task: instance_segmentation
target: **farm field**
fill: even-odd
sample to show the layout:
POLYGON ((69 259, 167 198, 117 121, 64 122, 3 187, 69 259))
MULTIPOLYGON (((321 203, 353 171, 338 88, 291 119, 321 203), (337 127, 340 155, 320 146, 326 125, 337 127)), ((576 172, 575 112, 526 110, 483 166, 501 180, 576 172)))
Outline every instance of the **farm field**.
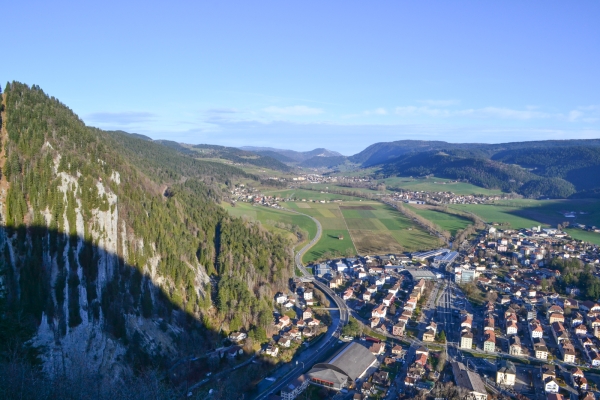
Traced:
POLYGON ((392 177, 380 181, 391 187, 399 187, 407 190, 420 191, 451 192, 461 195, 473 194, 496 195, 503 194, 500 190, 482 188, 468 183, 460 182, 452 182, 452 180, 437 177, 425 178, 392 177))
POLYGON ((414 224, 398 211, 382 203, 365 201, 352 201, 337 203, 317 203, 287 202, 285 206, 312 216, 319 220, 323 228, 322 238, 316 245, 305 254, 303 261, 309 263, 323 258, 353 254, 377 254, 396 253, 436 248, 442 243, 437 238, 430 235, 414 224), (341 234, 343 239, 338 239, 341 234))
POLYGON ((456 215, 442 212, 418 206, 407 205, 404 205, 411 209, 416 213, 426 219, 434 223, 444 230, 449 232, 454 237, 458 231, 463 229, 472 224, 472 221, 466 218, 456 215))
POLYGON ((293 213, 283 210, 269 208, 262 206, 254 206, 248 203, 238 202, 234 208, 228 203, 222 203, 222 206, 232 215, 238 217, 245 217, 255 221, 259 221, 267 229, 272 232, 278 233, 290 239, 294 244, 297 239, 296 235, 291 230, 291 226, 296 225, 301 229, 308 233, 308 240, 297 244, 296 247, 300 247, 316 236, 317 227, 315 223, 305 216, 293 213), (288 225, 285 228, 282 224, 288 225))

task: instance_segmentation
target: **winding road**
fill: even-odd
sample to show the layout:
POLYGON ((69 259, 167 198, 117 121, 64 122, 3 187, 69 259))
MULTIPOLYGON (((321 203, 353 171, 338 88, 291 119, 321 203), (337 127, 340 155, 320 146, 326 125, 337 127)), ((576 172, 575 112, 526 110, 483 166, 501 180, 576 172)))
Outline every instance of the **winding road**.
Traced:
POLYGON ((328 348, 335 346, 340 336, 342 327, 347 324, 349 316, 349 312, 345 302, 330 289, 327 285, 315 278, 313 276, 302 263, 302 256, 313 246, 317 243, 322 234, 322 227, 319 221, 313 217, 293 210, 288 211, 305 216, 314 221, 317 227, 317 232, 315 236, 312 240, 296 253, 295 258, 296 265, 303 275, 306 280, 311 282, 335 303, 335 309, 333 304, 330 304, 330 309, 339 310, 339 318, 333 318, 335 324, 330 326, 325 337, 313 346, 309 347, 297 357, 294 358, 291 363, 292 368, 283 375, 277 379, 275 383, 262 392, 255 396, 255 400, 262 400, 272 393, 276 393, 300 375, 306 372, 327 353, 328 348))

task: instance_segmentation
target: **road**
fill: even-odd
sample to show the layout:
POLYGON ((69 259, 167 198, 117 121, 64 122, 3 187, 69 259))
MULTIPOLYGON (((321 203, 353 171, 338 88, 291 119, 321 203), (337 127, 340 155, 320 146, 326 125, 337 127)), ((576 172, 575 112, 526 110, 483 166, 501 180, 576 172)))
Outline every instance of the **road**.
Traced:
POLYGON ((331 299, 329 310, 340 312, 338 319, 332 315, 333 322, 323 339, 313 346, 309 347, 297 357, 292 360, 291 364, 287 364, 281 367, 280 372, 284 374, 277 378, 276 382, 254 398, 257 400, 262 400, 272 393, 276 393, 295 379, 302 374, 308 371, 316 362, 320 362, 327 350, 335 346, 339 339, 342 327, 347 324, 349 316, 349 311, 344 301, 338 296, 325 284, 312 276, 302 263, 302 256, 320 239, 322 232, 322 227, 319 221, 308 215, 296 211, 290 210, 297 214, 306 216, 312 219, 317 226, 317 232, 314 238, 306 245, 296 253, 295 259, 296 265, 306 279, 310 281, 327 296, 331 299), (286 365, 290 370, 284 373, 286 365))

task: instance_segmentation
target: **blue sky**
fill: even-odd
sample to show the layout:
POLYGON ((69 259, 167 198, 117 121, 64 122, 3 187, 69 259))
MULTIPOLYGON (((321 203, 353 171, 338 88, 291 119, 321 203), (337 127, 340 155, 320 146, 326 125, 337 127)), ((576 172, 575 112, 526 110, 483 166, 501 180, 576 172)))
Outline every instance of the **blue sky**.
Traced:
POLYGON ((145 134, 153 138, 234 146, 253 145, 307 150, 322 146, 346 154, 354 154, 374 142, 407 139, 445 140, 451 142, 493 142, 600 137, 600 1, 527 1, 309 1, 195 2, 113 1, 93 2, 20 0, 3 3, 0 24, 3 33, 0 81, 16 80, 39 86, 72 108, 89 125, 145 134))

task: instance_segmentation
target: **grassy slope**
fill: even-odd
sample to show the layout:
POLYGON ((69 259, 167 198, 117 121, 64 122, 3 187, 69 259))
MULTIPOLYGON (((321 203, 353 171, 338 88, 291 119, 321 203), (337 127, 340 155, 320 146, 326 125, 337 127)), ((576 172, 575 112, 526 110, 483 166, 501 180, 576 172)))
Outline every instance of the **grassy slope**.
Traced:
MULTIPOLYGON (((527 228, 538 225, 547 226, 554 226, 565 221, 582 223, 588 225, 600 225, 600 202, 595 199, 571 200, 538 200, 518 199, 520 200, 501 201, 491 205, 453 205, 452 208, 472 212, 488 222, 509 222, 511 227, 516 229, 527 228), (577 212, 577 218, 565 218, 562 212, 573 211, 577 212)), ((568 233, 574 238, 597 244, 600 244, 600 234, 585 231, 578 229, 567 229, 568 233)))
POLYGON ((393 187, 400 187, 407 190, 422 191, 449 192, 462 195, 473 194, 495 195, 503 193, 499 190, 487 189, 463 182, 453 183, 448 179, 433 177, 426 179, 417 179, 401 177, 395 177, 382 180, 387 185, 393 187))
POLYGON ((350 196, 340 195, 328 193, 321 193, 317 191, 306 190, 302 189, 284 189, 282 190, 277 190, 265 191, 265 195, 279 196, 283 198, 289 198, 301 200, 302 199, 318 201, 323 200, 327 201, 336 200, 359 200, 359 198, 354 197, 350 196))
MULTIPOLYGON (((303 230, 307 231, 309 236, 309 240, 315 237, 317 228, 315 223, 307 217, 281 210, 269 208, 262 206, 252 206, 251 204, 238 202, 234 208, 229 203, 222 203, 222 205, 231 215, 241 217, 245 216, 256 221, 260 221, 263 226, 272 232, 276 232, 285 236, 295 243, 296 237, 292 232, 274 226, 273 223, 282 223, 290 225, 297 225, 303 230)), ((306 241, 295 246, 297 247, 302 246, 306 241)))

